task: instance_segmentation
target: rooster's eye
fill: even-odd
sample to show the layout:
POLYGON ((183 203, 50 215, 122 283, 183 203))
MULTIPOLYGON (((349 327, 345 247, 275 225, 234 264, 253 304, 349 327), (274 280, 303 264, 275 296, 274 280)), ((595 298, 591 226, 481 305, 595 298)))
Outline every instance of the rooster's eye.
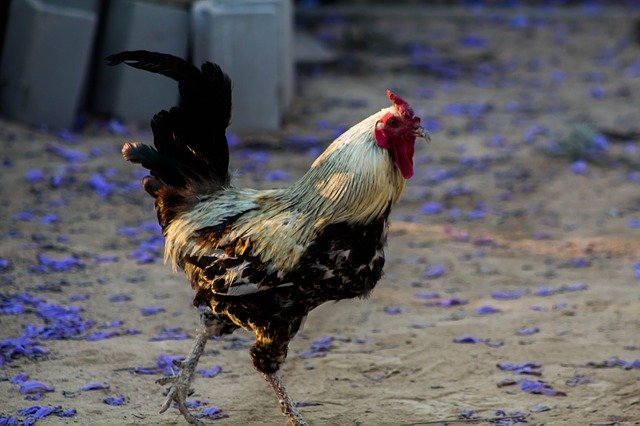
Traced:
POLYGON ((399 122, 398 121, 395 117, 391 117, 387 122, 387 124, 394 128, 396 128, 399 126, 399 122))

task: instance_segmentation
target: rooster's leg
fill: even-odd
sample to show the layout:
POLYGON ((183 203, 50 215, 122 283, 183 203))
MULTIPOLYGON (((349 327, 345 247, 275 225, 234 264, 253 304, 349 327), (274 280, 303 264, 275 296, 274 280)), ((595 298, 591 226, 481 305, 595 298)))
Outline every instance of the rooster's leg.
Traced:
POLYGON ((262 373, 265 378, 275 392, 280 403, 283 414, 288 418, 288 426, 307 426, 307 424, 289 396, 283 381, 279 374, 276 372, 274 373, 262 373))
POLYGON ((189 391, 189 386, 199 359, 204 349, 207 342, 212 336, 221 334, 221 322, 208 309, 200 313, 200 325, 197 330, 195 340, 191 351, 184 361, 178 363, 180 370, 179 374, 171 377, 164 377, 155 382, 161 385, 171 383, 166 399, 161 408, 160 413, 164 413, 171 405, 172 402, 176 402, 179 410, 189 424, 202 425, 205 424, 191 414, 185 404, 189 391))

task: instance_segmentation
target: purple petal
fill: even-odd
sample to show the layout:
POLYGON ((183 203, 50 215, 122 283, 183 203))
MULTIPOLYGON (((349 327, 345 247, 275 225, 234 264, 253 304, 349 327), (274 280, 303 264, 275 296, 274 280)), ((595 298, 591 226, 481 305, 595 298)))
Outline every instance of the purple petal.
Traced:
POLYGON ((562 392, 554 390, 551 386, 546 383, 541 381, 535 380, 522 379, 519 383, 521 391, 537 394, 541 394, 549 396, 562 396, 567 395, 562 392))
POLYGON ((405 309, 401 307, 393 306, 386 306, 388 307, 384 307, 383 310, 384 312, 390 315, 396 315, 401 314, 405 312, 405 309))
POLYGON ((62 417, 72 417, 76 415, 77 414, 77 410, 72 408, 70 409, 62 409, 57 412, 56 413, 57 416, 62 417))
POLYGON ((87 391, 96 390, 109 389, 110 387, 107 383, 95 382, 94 383, 90 383, 85 385, 80 388, 80 391, 87 391))
POLYGON ((20 384, 20 393, 24 395, 24 394, 28 394, 38 392, 53 392, 54 388, 44 383, 37 381, 25 381, 20 384))
POLYGON ((216 418, 221 418, 221 416, 224 416, 221 409, 215 406, 211 406, 206 408, 201 411, 201 415, 206 417, 218 419, 216 418))
POLYGON ((484 315, 497 313, 501 310, 491 305, 485 305, 476 309, 476 314, 480 315, 484 315))
POLYGON ((586 174, 588 170, 588 167, 586 162, 582 160, 577 160, 571 164, 571 171, 576 174, 586 174))
POLYGON ((524 295, 528 294, 528 289, 524 288, 512 290, 494 291, 491 295, 493 299, 500 300, 513 300, 518 299, 524 295))
POLYGON ((467 303, 467 301, 456 297, 452 297, 450 298, 444 299, 439 302, 438 303, 439 306, 445 307, 449 307, 454 306, 463 305, 467 303))
POLYGON ((216 376, 221 373, 221 367, 218 365, 214 365, 214 366, 208 369, 200 369, 196 371, 199 375, 203 377, 212 378, 216 376))
POLYGON ((205 402, 198 400, 191 399, 187 399, 185 402, 185 406, 189 409, 193 409, 198 408, 206 404, 205 402))
POLYGON ((540 287, 535 290, 534 294, 537 296, 541 296, 543 297, 550 296, 554 295, 557 291, 555 288, 551 287, 540 287))
POLYGON ((150 306, 148 307, 143 307, 141 310, 141 314, 144 316, 148 316, 155 315, 162 312, 166 312, 165 311, 164 307, 150 306))
POLYGON ((125 404, 125 397, 122 395, 118 395, 120 396, 108 397, 103 399, 103 402, 108 405, 115 406, 121 406, 125 404))
POLYGON ((516 332, 517 335, 522 336, 529 336, 537 333, 541 330, 537 327, 526 327, 524 328, 518 329, 516 332))
POLYGON ((10 381, 11 384, 21 384, 25 382, 29 379, 29 375, 25 373, 18 373, 11 378, 10 381))
POLYGON ((151 341, 180 340, 185 340, 191 337, 179 327, 163 327, 160 332, 160 333, 154 336, 149 339, 151 341))
POLYGON ((435 263, 426 270, 423 275, 426 279, 435 279, 439 278, 447 274, 445 267, 443 263, 435 263))
POLYGON ((640 229, 640 218, 632 218, 627 221, 627 227, 635 229, 640 229))
POLYGON ((118 302, 127 301, 131 300, 131 297, 127 295, 121 294, 117 295, 112 295, 109 299, 110 302, 118 302))
POLYGON ((531 408, 531 412, 536 413, 547 411, 551 410, 551 407, 547 406, 548 405, 540 404, 540 403, 535 405, 531 408))
POLYGON ((441 203, 437 202, 427 202, 421 207, 420 212, 425 215, 433 215, 441 213, 443 211, 443 207, 441 203))
POLYGON ((175 364, 183 360, 184 360, 184 356, 172 356, 164 353, 160 353, 156 359, 156 364, 159 369, 161 369, 163 374, 169 376, 174 375, 180 368, 175 364))
POLYGON ((322 337, 313 342, 310 348, 306 351, 301 353, 300 357, 304 359, 320 357, 324 357, 328 351, 330 351, 333 347, 332 342, 334 341, 334 337, 330 336, 322 336, 322 337))
POLYGON ((44 179, 44 175, 42 171, 38 169, 29 169, 25 174, 26 179, 31 183, 36 183, 41 181, 44 179))
POLYGON ((453 340, 454 343, 473 344, 481 343, 482 341, 483 340, 475 336, 469 335, 462 335, 464 336, 455 337, 453 340))
POLYGON ((430 300, 439 298, 439 294, 436 292, 423 292, 419 293, 416 293, 415 296, 416 298, 430 300))
POLYGON ((573 284, 568 284, 561 286, 560 291, 563 292, 573 292, 582 291, 588 289, 587 285, 583 283, 571 283, 573 284))

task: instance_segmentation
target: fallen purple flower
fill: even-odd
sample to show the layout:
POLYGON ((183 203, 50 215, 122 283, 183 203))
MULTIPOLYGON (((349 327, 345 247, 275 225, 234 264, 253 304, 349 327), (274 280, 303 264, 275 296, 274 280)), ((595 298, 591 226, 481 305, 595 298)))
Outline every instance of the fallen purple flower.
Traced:
POLYGON ((57 416, 62 417, 72 417, 76 415, 77 414, 77 410, 72 408, 70 409, 61 409, 55 413, 57 416))
POLYGON ((545 297, 554 295, 557 291, 555 288, 551 287, 540 287, 535 290, 534 294, 537 296, 545 297))
POLYGON ((0 413, 0 426, 16 426, 20 424, 20 423, 19 419, 15 416, 1 415, 0 413))
POLYGON ((45 255, 46 254, 39 253, 37 257, 39 265, 38 266, 38 270, 42 272, 60 272, 67 271, 74 268, 82 268, 85 266, 83 262, 74 255, 72 255, 66 258, 58 259, 51 258, 45 255))
POLYGON ((221 409, 215 406, 211 406, 202 410, 200 414, 202 416, 207 417, 211 419, 218 419, 225 418, 228 416, 227 415, 223 413, 221 409))
POLYGON ((157 368, 161 370, 163 374, 167 376, 171 376, 175 374, 179 369, 179 363, 184 360, 184 356, 173 356, 163 353, 159 353, 156 359, 157 368))
POLYGON ((588 378, 583 374, 576 374, 575 376, 569 379, 564 383, 567 385, 573 387, 579 385, 591 383, 591 380, 588 378))
POLYGON ((537 333, 541 330, 537 327, 526 327, 516 330, 516 334, 520 336, 529 336, 537 333))
POLYGON ((439 262, 434 264, 427 269, 423 274, 424 278, 429 279, 436 279, 446 275, 447 272, 445 268, 444 264, 439 262))
POLYGON ((144 316, 149 316, 158 314, 165 311, 166 310, 162 307, 153 306, 149 306, 147 307, 143 307, 141 310, 141 314, 144 316))
POLYGON ((441 203, 437 202, 427 202, 421 207, 420 212, 425 215, 435 215, 441 213, 444 209, 441 203))
POLYGON ((37 381, 25 381, 20 384, 20 393, 24 395, 37 392, 53 392, 54 388, 44 383, 37 381))
POLYGON ((453 340, 454 343, 469 344, 474 344, 481 343, 483 340, 475 336, 469 335, 461 335, 463 336, 455 337, 453 340))
POLYGON ((496 410, 495 414, 496 418, 490 422, 497 426, 511 426, 520 423, 527 423, 526 416, 527 418, 527 414, 522 412, 516 411, 512 411, 496 410))
POLYGON ((59 216, 57 214, 50 213, 43 215, 40 220, 40 223, 46 225, 59 222, 60 220, 59 216))
POLYGON ((416 293, 415 296, 416 298, 430 300, 439 298, 439 294, 436 292, 423 292, 419 293, 416 293))
POLYGON ((108 322, 104 322, 98 325, 98 328, 103 329, 113 328, 120 327, 124 324, 124 320, 115 320, 108 322))
POLYGON ((12 216, 12 220, 16 221, 25 222, 29 222, 34 219, 33 218, 34 216, 33 212, 25 210, 21 212, 17 213, 12 216))
POLYGON ((42 399, 42 395, 43 396, 40 392, 35 392, 37 393, 32 393, 27 395, 24 399, 27 400, 34 401, 42 399))
POLYGON ((29 379, 29 375, 25 373, 18 373, 11 378, 10 381, 11 384, 21 384, 25 382, 29 379))
POLYGON ((334 337, 330 336, 322 336, 322 337, 313 342, 311 346, 308 350, 301 353, 300 357, 304 359, 323 357, 325 356, 327 352, 333 348, 332 342, 334 341, 334 337))
POLYGON ((76 162, 85 161, 88 156, 83 152, 71 149, 56 145, 50 144, 46 147, 48 152, 60 157, 69 162, 76 162))
POLYGON ((90 383, 85 385, 80 388, 80 391, 88 391, 97 390, 110 389, 110 387, 107 383, 97 382, 93 382, 95 383, 90 383))
MULTIPOLYGON (((132 374, 141 374, 145 375, 158 374, 162 371, 158 368, 144 367, 137 367, 133 368, 129 368, 127 371, 132 374)), ((167 375, 171 375, 171 372, 170 374, 167 375)))
POLYGON ((542 404, 538 403, 540 404, 536 404, 531 408, 531 412, 536 413, 548 411, 552 410, 550 409, 552 408, 546 405, 542 404))
POLYGON ((11 262, 7 259, 4 258, 0 258, 0 272, 8 270, 11 266, 11 262))
POLYGON ((287 181, 291 178, 290 177, 289 173, 283 170, 275 170, 268 172, 264 175, 264 179, 267 181, 278 181, 282 182, 287 181))
POLYGON ((113 134, 122 136, 124 135, 128 135, 129 133, 124 124, 123 124, 119 121, 115 119, 111 119, 106 123, 106 127, 109 132, 113 134))
POLYGON ((41 181, 44 179, 44 175, 42 171, 38 169, 30 169, 25 173, 25 177, 29 183, 36 183, 41 181))
POLYGON ((544 382, 538 380, 534 380, 522 379, 519 383, 520 388, 522 391, 534 394, 540 394, 548 396, 566 396, 566 393, 559 391, 555 390, 548 384, 544 382))
POLYGON ((574 258, 571 262, 571 266, 576 268, 580 268, 587 267, 591 266, 591 261, 582 257, 576 257, 578 258, 574 258))
POLYGON ((121 406, 125 404, 125 397, 122 395, 118 395, 120 396, 108 397, 104 398, 103 401, 105 404, 113 406, 121 406))
POLYGON ((442 307, 449 307, 463 305, 467 303, 467 301, 456 297, 452 297, 450 298, 444 299, 438 302, 438 305, 442 307))
POLYGON ((109 299, 110 302, 120 302, 127 301, 131 300, 131 297, 127 295, 120 294, 118 295, 112 295, 109 299))
POLYGON ((196 373, 203 377, 212 378, 216 376, 221 373, 222 370, 220 365, 214 365, 214 366, 208 369, 200 369, 196 371, 196 373))
POLYGON ((477 419, 480 417, 478 413, 471 409, 465 409, 456 417, 460 420, 470 420, 477 419))
POLYGON ((496 340, 488 339, 484 341, 484 343, 485 345, 492 348, 498 348, 503 346, 504 344, 505 343, 501 340, 496 340))
POLYGON ((383 310, 386 314, 392 315, 396 315, 401 314, 405 312, 405 309, 401 307, 393 306, 386 306, 388 307, 384 307, 383 310))
POLYGON ((640 218, 632 218, 627 221, 627 227, 635 229, 639 229, 640 227, 640 218))
POLYGON ((485 305, 476 309, 476 314, 481 315, 486 315, 501 312, 500 309, 490 305, 485 305))
POLYGON ((571 284, 567 284, 560 287, 559 291, 562 292, 573 292, 582 291, 588 289, 587 285, 583 283, 573 283, 571 284))
POLYGON ((88 182, 90 187, 92 188, 101 199, 106 199, 111 196, 115 189, 115 185, 109 182, 101 175, 97 173, 93 173, 90 177, 88 182))
POLYGON ((577 160, 571 164, 571 171, 575 174, 579 174, 583 175, 587 173, 588 169, 587 163, 583 160, 577 160))
POLYGON ((504 362, 506 363, 499 363, 496 365, 500 370, 505 371, 509 371, 518 374, 536 375, 538 376, 542 374, 540 370, 542 364, 534 362, 516 363, 504 362))
POLYGON ((88 335, 87 335, 85 339, 89 341, 94 341, 103 340, 120 335, 121 334, 117 331, 113 330, 109 331, 104 331, 94 332, 88 335))
POLYGON ((153 336, 148 340, 153 341, 178 340, 185 340, 191 337, 179 327, 163 327, 157 335, 153 336))
POLYGON ((95 262, 98 263, 114 263, 118 261, 118 257, 114 255, 102 255, 100 256, 96 256, 95 258, 95 262))
POLYGON ((634 275, 636 279, 636 280, 640 280, 640 261, 636 261, 633 265, 634 275))
POLYGON ((521 289, 510 290, 496 291, 492 292, 491 297, 497 300, 513 300, 518 299, 528 293, 528 289, 524 288, 519 288, 521 289))

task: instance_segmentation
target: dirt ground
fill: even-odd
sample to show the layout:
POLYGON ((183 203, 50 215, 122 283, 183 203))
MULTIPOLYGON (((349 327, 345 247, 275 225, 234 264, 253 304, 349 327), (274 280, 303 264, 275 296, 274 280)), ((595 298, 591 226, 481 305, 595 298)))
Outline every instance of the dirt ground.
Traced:
MULTIPOLYGON (((303 174, 315 156, 338 133, 387 104, 384 89, 391 88, 409 100, 432 133, 433 144, 417 146, 415 175, 393 213, 384 277, 368 300, 345 301, 316 308, 291 346, 282 373, 294 399, 303 402, 302 412, 312 425, 409 425, 466 422, 481 424, 628 425, 640 423, 640 47, 632 32, 639 13, 615 13, 590 7, 557 14, 553 9, 478 9, 453 16, 413 10, 354 17, 340 14, 315 15, 300 22, 341 55, 334 64, 301 66, 295 103, 282 134, 241 136, 232 148, 232 166, 236 171, 235 185, 265 188, 285 185, 303 174), (569 135, 578 122, 591 126, 581 137, 569 135), (575 163, 567 139, 589 161, 575 163)), ((0 354, 15 353, 0 369, 0 414, 30 421, 21 408, 36 405, 78 410, 72 417, 47 416, 50 424, 184 424, 176 408, 160 416, 163 388, 153 382, 163 374, 156 367, 159 354, 184 355, 198 320, 191 304, 192 292, 184 278, 162 264, 162 247, 151 200, 140 189, 141 170, 123 162, 118 152, 123 140, 151 140, 147 128, 91 121, 82 133, 46 133, 1 120, 0 237, 0 354), (32 380, 54 388, 49 392, 26 393, 32 380), (124 396, 123 405, 107 405, 104 398, 124 396), (108 384, 108 389, 79 390, 95 382, 108 384)), ((218 419, 204 418, 204 422, 225 425, 284 423, 272 392, 252 368, 248 353, 252 335, 240 333, 209 344, 199 366, 205 370, 220 365, 220 374, 195 379, 192 399, 223 410, 218 419)))

